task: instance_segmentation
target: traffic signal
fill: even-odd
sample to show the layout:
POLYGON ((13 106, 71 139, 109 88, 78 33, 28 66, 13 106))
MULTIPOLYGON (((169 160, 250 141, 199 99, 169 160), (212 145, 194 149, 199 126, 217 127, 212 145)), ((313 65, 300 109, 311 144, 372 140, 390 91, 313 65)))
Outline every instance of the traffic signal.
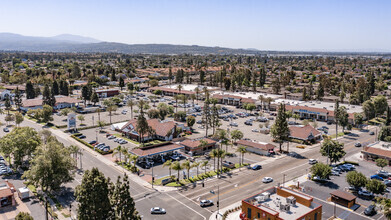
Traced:
POLYGON ((152 177, 152 181, 156 180, 155 179, 155 177, 152 177))
POLYGON ((202 183, 202 187, 204 187, 204 183, 202 183))
POLYGON ((217 207, 219 207, 219 201, 217 201, 217 207))

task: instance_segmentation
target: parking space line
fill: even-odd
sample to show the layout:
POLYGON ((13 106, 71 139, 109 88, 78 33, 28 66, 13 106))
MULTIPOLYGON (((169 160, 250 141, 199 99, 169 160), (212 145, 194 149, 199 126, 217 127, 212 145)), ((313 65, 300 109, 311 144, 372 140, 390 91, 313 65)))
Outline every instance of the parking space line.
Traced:
MULTIPOLYGON (((177 199, 168 193, 167 194, 167 195, 179 203, 191 210, 200 216, 205 220, 206 220, 206 217, 204 216, 200 213, 187 205, 177 199)), ((185 198, 187 198, 186 196, 185 198)))

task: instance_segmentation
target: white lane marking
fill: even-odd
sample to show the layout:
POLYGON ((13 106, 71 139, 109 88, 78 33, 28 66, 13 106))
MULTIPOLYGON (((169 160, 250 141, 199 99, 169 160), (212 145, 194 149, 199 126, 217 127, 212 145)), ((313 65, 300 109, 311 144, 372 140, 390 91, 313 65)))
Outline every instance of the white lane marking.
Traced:
POLYGON ((200 213, 187 205, 180 201, 174 197, 167 193, 167 195, 179 203, 183 205, 194 212, 200 216, 205 220, 206 220, 206 217, 205 217, 200 213))

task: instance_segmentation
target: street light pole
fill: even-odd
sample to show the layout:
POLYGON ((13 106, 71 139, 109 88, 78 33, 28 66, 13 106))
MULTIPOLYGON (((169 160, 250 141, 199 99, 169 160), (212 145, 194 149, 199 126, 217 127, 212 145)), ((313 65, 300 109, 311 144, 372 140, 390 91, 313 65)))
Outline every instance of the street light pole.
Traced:
POLYGON ((285 183, 285 178, 286 174, 283 174, 283 188, 285 185, 284 186, 285 183))
POLYGON ((154 176, 153 170, 154 162, 151 162, 152 170, 152 183, 151 181, 152 185, 152 189, 153 188, 154 176))

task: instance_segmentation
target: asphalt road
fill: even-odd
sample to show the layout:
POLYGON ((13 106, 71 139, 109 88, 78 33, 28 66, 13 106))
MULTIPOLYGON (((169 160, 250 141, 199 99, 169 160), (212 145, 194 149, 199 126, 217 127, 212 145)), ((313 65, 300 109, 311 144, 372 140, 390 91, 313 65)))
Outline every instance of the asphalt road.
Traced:
MULTIPOLYGON (((239 173, 235 173, 230 176, 225 175, 220 179, 214 179, 205 182, 205 187, 198 185, 195 187, 184 187, 180 193, 196 203, 201 199, 211 199, 216 202, 219 196, 220 207, 225 207, 233 203, 241 200, 270 187, 274 186, 278 183, 283 183, 283 179, 285 175, 285 181, 291 180, 308 173, 311 166, 307 163, 309 158, 313 158, 326 163, 326 158, 320 156, 319 147, 316 147, 306 152, 301 154, 302 158, 300 159, 289 157, 281 158, 271 163, 264 165, 262 169, 257 171, 249 170, 245 170, 239 173), (273 183, 265 184, 261 182, 262 178, 268 176, 274 179, 273 183), (214 194, 210 193, 214 190, 214 194)), ((345 143, 346 157, 348 157, 362 150, 362 148, 354 147, 354 143, 358 141, 362 143, 365 142, 373 141, 374 137, 369 135, 368 132, 359 132, 359 137, 343 137, 338 138, 339 141, 345 143)), ((205 209, 212 211, 217 211, 216 205, 205 209)))

